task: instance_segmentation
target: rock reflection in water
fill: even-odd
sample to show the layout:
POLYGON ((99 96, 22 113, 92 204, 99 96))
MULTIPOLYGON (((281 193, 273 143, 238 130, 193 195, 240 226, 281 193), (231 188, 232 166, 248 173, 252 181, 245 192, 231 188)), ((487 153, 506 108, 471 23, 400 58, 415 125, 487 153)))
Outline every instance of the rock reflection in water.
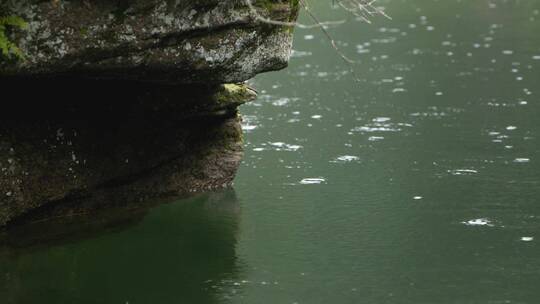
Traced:
POLYGON ((38 298, 44 303, 219 303, 227 291, 219 287, 219 283, 240 279, 240 270, 235 251, 237 239, 239 210, 234 190, 228 191, 206 194, 158 206, 151 209, 147 206, 137 210, 109 212, 90 218, 71 218, 71 226, 64 220, 43 222, 14 228, 0 237, 0 298, 3 303, 31 303, 38 298))

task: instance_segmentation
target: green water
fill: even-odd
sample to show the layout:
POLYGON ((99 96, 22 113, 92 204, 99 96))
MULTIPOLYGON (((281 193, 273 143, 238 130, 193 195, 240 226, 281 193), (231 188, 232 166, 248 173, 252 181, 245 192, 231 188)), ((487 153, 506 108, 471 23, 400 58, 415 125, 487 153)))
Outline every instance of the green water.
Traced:
MULTIPOLYGON (((296 30, 295 54, 288 70, 259 76, 252 83, 260 92, 259 101, 243 107, 247 154, 233 189, 163 205, 125 220, 123 224, 34 247, 23 246, 0 250, 0 303, 418 303, 540 303, 540 123, 540 1, 521 0, 389 0, 380 2, 394 20, 374 19, 372 25, 352 21, 330 29, 343 53, 362 62, 354 66, 355 77, 318 30, 296 30)), ((349 17, 343 11, 329 7, 329 1, 311 1, 313 12, 324 20, 337 20, 349 17)))

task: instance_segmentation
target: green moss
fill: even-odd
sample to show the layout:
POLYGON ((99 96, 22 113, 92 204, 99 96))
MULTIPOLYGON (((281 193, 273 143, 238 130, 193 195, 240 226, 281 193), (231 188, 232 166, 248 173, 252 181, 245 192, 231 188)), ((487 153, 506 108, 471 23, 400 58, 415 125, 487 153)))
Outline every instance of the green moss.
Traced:
POLYGON ((291 13, 292 12, 290 21, 293 22, 297 20, 299 12, 300 8, 300 1, 298 0, 290 0, 291 9, 291 13))
POLYGON ((245 84, 224 84, 222 90, 218 93, 216 97, 218 104, 224 105, 225 104, 239 104, 248 102, 253 100, 256 98, 257 94, 245 84))
POLYGON ((3 57, 9 59, 14 59, 24 60, 25 58, 24 54, 16 44, 10 40, 8 36, 7 31, 10 27, 22 29, 26 29, 28 25, 23 19, 17 16, 7 16, 5 17, 0 17, 0 58, 3 57))
POLYGON ((89 32, 88 28, 81 28, 80 31, 79 30, 81 36, 86 37, 88 36, 89 32))

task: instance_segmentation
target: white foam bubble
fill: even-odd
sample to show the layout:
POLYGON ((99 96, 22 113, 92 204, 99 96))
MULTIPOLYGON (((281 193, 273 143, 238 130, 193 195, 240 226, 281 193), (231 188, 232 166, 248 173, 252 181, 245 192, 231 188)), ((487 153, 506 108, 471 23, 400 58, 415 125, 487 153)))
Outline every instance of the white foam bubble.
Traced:
POLYGON ((455 169, 453 170, 448 170, 449 173, 453 175, 468 175, 477 174, 478 172, 477 170, 473 169, 455 169))
POLYGON ((317 184, 321 184, 325 182, 326 181, 325 178, 319 177, 317 178, 305 178, 300 181, 300 184, 309 185, 317 184))
POLYGON ((472 219, 467 221, 463 221, 462 224, 464 224, 468 226, 486 226, 493 227, 494 225, 489 219, 485 218, 480 218, 476 219, 472 219))
POLYGON ((378 117, 376 118, 375 118, 371 121, 376 122, 380 122, 380 123, 389 121, 392 119, 388 117, 378 117))
POLYGON ((345 162, 349 162, 358 161, 360 158, 356 156, 346 155, 342 155, 344 156, 340 156, 334 159, 333 162, 338 162, 342 163, 345 162))

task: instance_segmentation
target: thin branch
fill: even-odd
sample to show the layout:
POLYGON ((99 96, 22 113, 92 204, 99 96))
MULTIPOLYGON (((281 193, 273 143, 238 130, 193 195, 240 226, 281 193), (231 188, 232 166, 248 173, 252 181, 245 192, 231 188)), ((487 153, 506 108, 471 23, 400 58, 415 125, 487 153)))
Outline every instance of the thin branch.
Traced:
POLYGON ((348 12, 357 17, 361 20, 367 23, 371 23, 370 18, 378 15, 390 19, 392 18, 386 14, 383 10, 375 5, 376 0, 333 0, 333 3, 338 5, 348 12))
MULTIPOLYGON (((319 27, 323 33, 329 41, 334 49, 338 54, 345 62, 349 64, 353 64, 357 62, 347 57, 340 49, 331 35, 328 31, 324 26, 319 27)), ((304 0, 300 0, 300 2, 304 8, 309 17, 317 24, 321 24, 321 23, 318 18, 314 15, 307 5, 304 0)))
POLYGON ((246 4, 250 10, 251 15, 257 20, 264 23, 268 24, 281 26, 296 27, 304 29, 321 28, 327 26, 333 25, 337 25, 345 23, 345 20, 331 21, 324 22, 320 22, 310 25, 308 25, 296 22, 290 22, 274 20, 266 18, 259 14, 259 13, 253 4, 252 0, 245 0, 246 4))
MULTIPOLYGON (((358 62, 346 56, 341 50, 327 29, 328 25, 337 25, 345 23, 346 20, 325 22, 320 21, 316 15, 311 10, 308 5, 307 0, 299 0, 299 2, 302 6, 311 20, 315 23, 311 25, 307 25, 296 22, 288 22, 275 20, 261 16, 253 4, 252 0, 243 0, 248 7, 253 18, 263 23, 280 26, 296 27, 304 29, 319 28, 328 40, 335 51, 348 66, 349 64, 352 73, 356 80, 359 80, 352 65, 358 62)), ((382 16, 386 18, 391 19, 381 8, 375 6, 376 0, 332 0, 332 4, 336 4, 360 20, 371 24, 370 18, 377 16, 382 16)))

